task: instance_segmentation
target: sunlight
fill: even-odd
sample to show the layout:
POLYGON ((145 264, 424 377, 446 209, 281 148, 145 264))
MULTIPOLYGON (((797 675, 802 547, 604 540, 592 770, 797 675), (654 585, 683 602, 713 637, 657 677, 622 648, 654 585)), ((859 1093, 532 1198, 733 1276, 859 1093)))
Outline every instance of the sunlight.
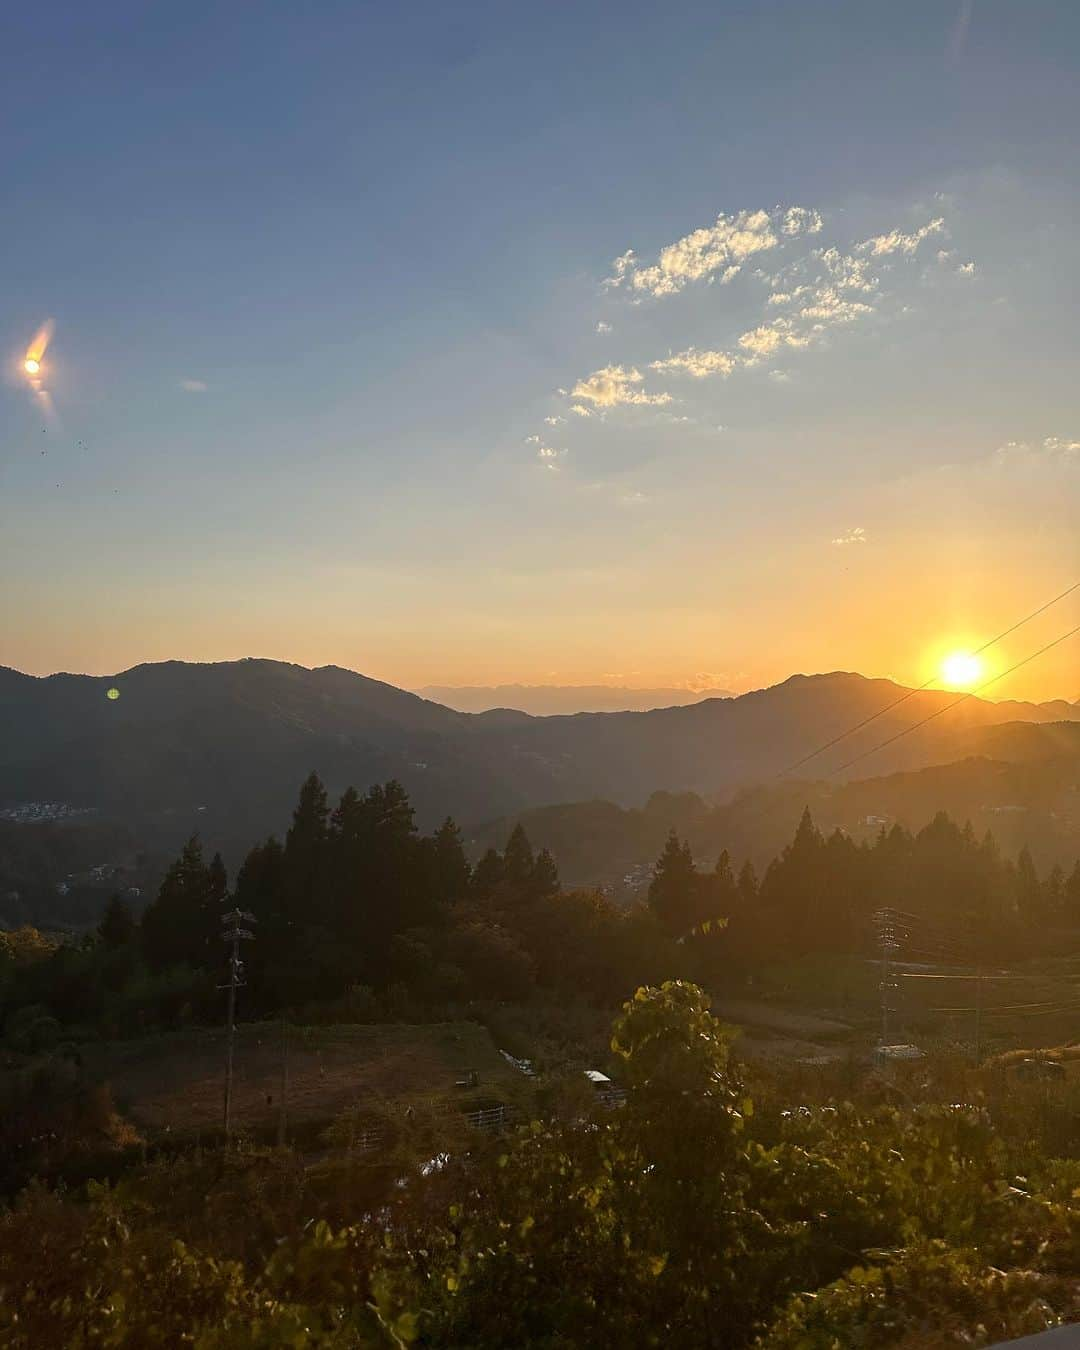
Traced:
POLYGON ((976 685, 984 672, 984 664, 980 657, 964 651, 956 651, 946 656, 941 662, 941 675, 944 682, 948 687, 956 689, 971 689, 976 685))

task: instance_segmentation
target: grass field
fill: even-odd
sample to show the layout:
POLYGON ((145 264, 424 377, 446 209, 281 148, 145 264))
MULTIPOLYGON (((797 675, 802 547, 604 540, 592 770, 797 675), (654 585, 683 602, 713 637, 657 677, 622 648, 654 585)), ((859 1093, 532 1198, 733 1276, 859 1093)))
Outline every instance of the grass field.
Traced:
MULTIPOLYGON (((329 1120, 344 1111, 390 1100, 453 1098, 456 1082, 472 1071, 478 1077, 476 1091, 496 1094, 520 1083, 520 1075, 501 1057, 486 1029, 468 1021, 419 1026, 395 1024, 305 1028, 289 1027, 287 1038, 287 1107, 290 1126, 329 1120)), ((110 1083, 117 1108, 149 1137, 216 1131, 222 1124, 225 1032, 201 1028, 138 1041, 107 1043, 85 1048, 85 1068, 93 1078, 110 1083)), ((282 1031, 279 1023, 259 1023, 237 1027, 232 1118, 239 1129, 272 1132, 279 1117, 283 1078, 282 1031)))

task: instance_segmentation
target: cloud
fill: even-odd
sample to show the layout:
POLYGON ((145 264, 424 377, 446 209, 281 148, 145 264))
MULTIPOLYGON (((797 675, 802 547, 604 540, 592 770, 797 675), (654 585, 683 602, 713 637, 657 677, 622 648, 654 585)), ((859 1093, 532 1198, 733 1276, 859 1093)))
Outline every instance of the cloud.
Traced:
POLYGON ((811 292, 812 288, 804 284, 796 287, 790 291, 777 291, 770 294, 767 303, 771 306, 790 304, 811 292))
POLYGON ((682 352, 651 363, 649 368, 662 372, 679 372, 688 374, 698 379, 717 374, 726 377, 733 371, 737 363, 737 359, 727 352, 710 350, 701 350, 691 347, 682 352))
POLYGON ((557 448, 540 443, 536 451, 536 458, 546 469, 557 472, 560 468, 560 462, 568 453, 565 448, 557 448))
POLYGON ((198 379, 184 378, 179 381, 180 388, 186 392, 191 393, 204 393, 208 391, 208 384, 198 379))
POLYGON ((565 423, 566 419, 560 415, 550 415, 543 419, 545 423, 550 426, 556 426, 565 423))
POLYGON ((752 365, 773 354, 785 346, 799 348, 807 346, 810 340, 808 336, 798 333, 789 319, 779 318, 770 323, 762 325, 741 335, 738 340, 739 344, 747 354, 745 364, 752 365))
POLYGON ((623 405, 663 405, 671 402, 671 396, 665 393, 649 394, 638 388, 644 378, 636 367, 624 367, 620 365, 610 365, 592 373, 588 378, 580 381, 573 387, 572 396, 592 403, 595 407, 608 408, 623 405))
POLYGON ((898 252, 909 256, 915 253, 920 243, 929 236, 945 232, 945 218, 937 217, 910 234, 897 229, 871 238, 858 245, 859 252, 868 252, 873 256, 889 255, 898 252))
POLYGON ((1072 440, 1053 436, 1045 438, 1042 443, 1043 449, 1052 454, 1060 454, 1071 457, 1080 454, 1080 440, 1072 440))
MULTIPOLYGON (((897 297, 882 286, 885 276, 900 276, 899 265, 915 254, 923 240, 947 234, 944 216, 932 218, 911 232, 896 228, 843 248, 832 245, 806 245, 824 229, 821 213, 806 206, 720 214, 713 225, 692 231, 660 250, 655 261, 642 261, 631 249, 616 259, 604 286, 623 288, 636 302, 646 296, 660 298, 676 294, 693 283, 727 282, 752 258, 781 249, 781 265, 752 266, 753 276, 768 287, 757 324, 731 336, 728 347, 669 346, 667 355, 648 362, 648 371, 697 380, 731 377, 741 369, 780 364, 794 352, 820 344, 832 329, 854 325, 897 297)), ((570 413, 587 419, 619 406, 665 406, 673 401, 667 391, 648 392, 638 365, 611 363, 578 381, 567 396, 570 413)), ((968 278, 977 272, 974 261, 956 266, 956 252, 941 248, 938 259, 968 278)), ((787 369, 771 372, 780 384, 788 378, 787 369)), ((598 320, 596 332, 611 332, 611 325, 598 320)), ((862 541, 861 535, 853 533, 851 542, 862 541)))
POLYGON ((784 216, 782 226, 783 233, 787 236, 794 237, 804 233, 815 234, 821 231, 823 224, 821 214, 814 210, 796 206, 789 209, 784 216))
POLYGON ((851 529, 841 536, 836 537, 831 540, 832 545, 841 547, 856 544, 865 544, 868 540, 866 532, 863 527, 856 527, 851 529))
POLYGON ((655 263, 643 265, 631 249, 613 261, 613 274, 603 282, 608 287, 626 286, 631 291, 661 298, 678 293, 689 283, 702 280, 728 282, 739 273, 744 262, 758 253, 775 248, 781 241, 781 236, 792 238, 805 233, 817 233, 822 227, 821 216, 814 210, 793 206, 786 211, 741 211, 732 215, 720 214, 713 225, 697 229, 661 249, 655 263))
POLYGON ((827 326, 849 323, 873 311, 873 307, 865 302, 851 300, 844 298, 837 288, 832 286, 824 286, 814 291, 812 302, 799 310, 799 318, 809 322, 817 329, 827 326))
POLYGON ((639 490, 633 490, 621 494, 617 499, 619 505, 630 508, 643 505, 649 501, 649 497, 643 492, 639 490))
POLYGON ((870 265, 869 260, 840 252, 835 246, 814 252, 812 256, 822 264, 834 285, 841 289, 866 293, 877 290, 880 281, 869 270, 870 265))

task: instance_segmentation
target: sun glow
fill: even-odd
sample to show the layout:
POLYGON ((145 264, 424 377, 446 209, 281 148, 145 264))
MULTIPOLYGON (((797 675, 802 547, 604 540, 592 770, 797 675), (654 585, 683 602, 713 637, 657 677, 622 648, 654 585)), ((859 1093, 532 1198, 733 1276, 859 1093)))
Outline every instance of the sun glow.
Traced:
POLYGON ((40 371, 40 361, 31 357, 25 359, 23 364, 25 372, 30 375, 37 375, 40 371))
POLYGON ((977 685, 984 672, 984 664, 979 656, 963 651, 949 653, 941 662, 941 677, 948 687, 956 689, 970 689, 977 685))

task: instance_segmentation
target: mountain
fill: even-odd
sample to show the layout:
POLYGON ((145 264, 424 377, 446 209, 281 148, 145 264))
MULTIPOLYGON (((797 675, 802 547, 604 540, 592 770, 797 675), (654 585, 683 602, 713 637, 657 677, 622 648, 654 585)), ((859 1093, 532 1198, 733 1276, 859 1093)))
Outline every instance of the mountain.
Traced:
MULTIPOLYGON (((845 673, 796 677, 755 693, 644 712, 590 713, 539 718, 508 710, 469 715, 338 667, 311 668, 253 659, 212 665, 171 662, 140 666, 108 678, 63 674, 39 678, 0 668, 0 806, 29 801, 63 801, 138 826, 140 839, 170 844, 197 826, 209 843, 235 850, 286 824, 298 785, 312 768, 320 773, 332 793, 396 776, 405 784, 426 827, 450 811, 461 821, 491 819, 547 803, 603 798, 628 807, 658 789, 723 795, 776 775, 813 748, 907 694, 892 682, 845 673)), ((798 772, 820 778, 836 768, 840 779, 919 768, 972 754, 972 735, 1002 723, 1024 722, 1051 739, 1058 734, 1048 724, 1080 719, 1080 706, 1067 704, 991 703, 973 698, 946 712, 957 696, 940 691, 920 691, 798 772), (847 760, 931 714, 934 721, 846 769, 847 760)))
POLYGON ((734 697, 729 690, 705 689, 696 692, 678 688, 638 688, 602 685, 576 686, 508 684, 493 686, 428 686, 416 691, 421 696, 462 712, 483 712, 491 710, 515 710, 536 716, 545 716, 588 712, 644 711, 699 702, 704 699, 734 697))
POLYGON ((1014 761, 979 755, 918 770, 843 782, 783 780, 734 793, 729 800, 713 805, 696 793, 657 793, 641 808, 623 807, 611 801, 593 800, 540 807, 496 820, 470 831, 470 846, 475 855, 490 846, 502 847, 516 823, 522 823, 535 847, 548 847, 557 859, 565 882, 580 885, 607 884, 621 891, 628 874, 634 878, 630 890, 647 884, 648 875, 671 827, 688 840, 700 865, 712 866, 721 849, 727 848, 738 865, 748 857, 760 871, 791 839, 804 808, 809 806, 818 827, 827 834, 838 828, 857 840, 868 840, 897 824, 916 832, 943 810, 959 823, 970 821, 980 837, 990 829, 1003 853, 1011 857, 1028 845, 1041 872, 1058 863, 1068 871, 1080 855, 1080 722, 1063 727, 1016 724, 988 728, 972 737, 972 746, 1016 752, 1014 761))

